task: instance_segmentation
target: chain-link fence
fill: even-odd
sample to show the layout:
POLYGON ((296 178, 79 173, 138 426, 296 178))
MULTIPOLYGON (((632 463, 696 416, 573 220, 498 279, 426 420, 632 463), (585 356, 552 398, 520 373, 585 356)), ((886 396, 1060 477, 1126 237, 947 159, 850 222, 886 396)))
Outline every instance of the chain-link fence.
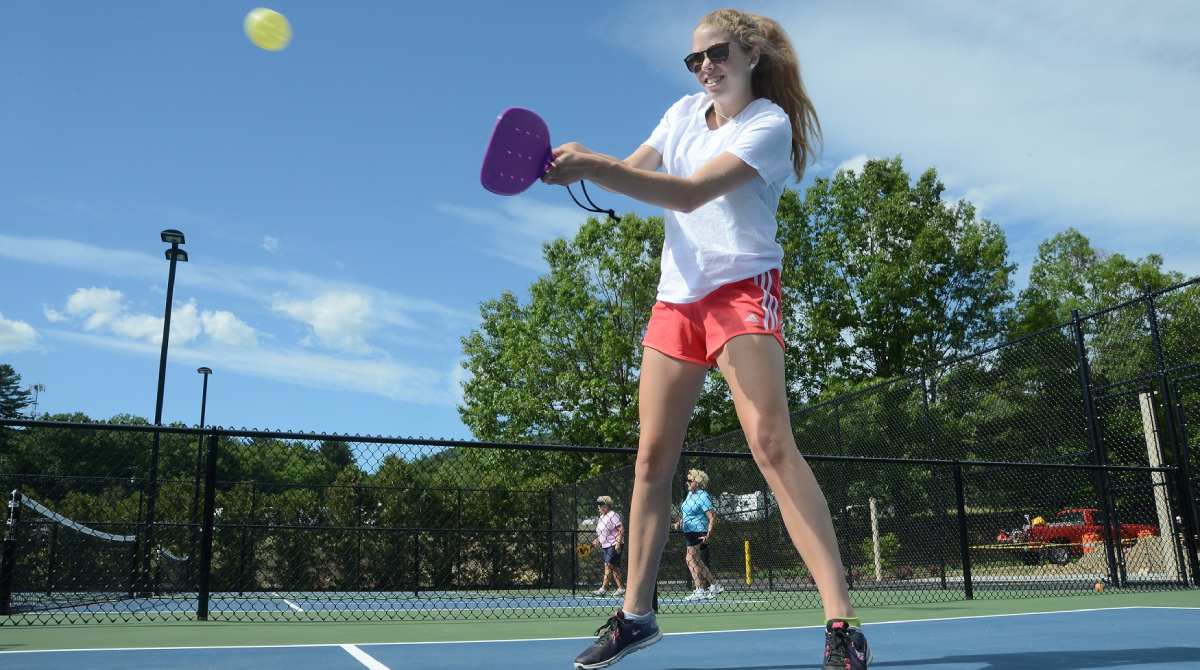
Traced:
MULTIPOLYGON (((1166 472, 1149 479, 1135 470, 1099 471, 1095 476, 1096 496, 1071 504, 1094 506, 1103 513, 1105 531, 1114 535, 1126 519, 1120 507, 1127 500, 1144 509, 1156 509, 1157 522, 1185 539, 1187 563, 1196 556, 1197 507, 1200 503, 1200 315, 1200 277, 1081 317, 1077 312, 1069 323, 1036 332, 930 369, 802 407, 793 414, 792 425, 799 448, 806 454, 855 455, 897 458, 1172 467, 1190 485, 1172 486, 1166 472)), ((745 434, 735 431, 688 445, 698 451, 746 450, 745 434)), ((1058 510, 1029 510, 1034 517, 1058 510)))
MULTIPOLYGON (((611 496, 622 514, 631 496, 632 463, 564 487, 514 489, 489 479, 503 460, 583 457, 587 448, 531 445, 490 445, 211 430, 162 429, 160 461, 194 468, 198 444, 203 479, 159 482, 155 533, 148 533, 148 481, 101 474, 5 474, 4 486, 12 491, 0 589, 1 624, 207 618, 239 621, 476 619, 603 614, 620 602, 613 592, 596 595, 603 565, 591 542, 596 536, 596 497, 611 496)), ((987 463, 813 455, 810 460, 829 500, 854 601, 862 606, 1080 592, 1099 581, 1116 588, 1184 587, 1191 575, 1182 540, 1160 511, 1170 514, 1178 470, 1140 466, 987 463), (1102 502, 1102 476, 1109 477, 1109 503, 1102 502), (1105 531, 1107 519, 1120 519, 1117 534, 1105 531)), ((703 556, 724 592, 699 598, 684 558, 684 536, 673 530, 659 572, 658 603, 663 612, 730 612, 819 606, 814 583, 789 538, 777 503, 748 452, 684 451, 673 499, 682 501, 682 472, 705 470, 719 522, 703 556)), ((94 459, 91 472, 120 467, 103 452, 128 439, 133 463, 148 462, 152 427, 85 426, 25 421, 14 442, 62 465, 94 459)))
MULTIPOLYGON (((427 440, 171 427, 0 420, 0 484, 10 495, 0 574, 0 624, 186 619, 255 620, 425 620, 600 615, 620 603, 614 593, 597 594, 603 565, 591 542, 596 536, 596 496, 610 495, 623 515, 631 498, 633 449, 427 440), (593 471, 598 461, 607 464, 597 476, 565 478, 557 473, 593 471), (520 471, 520 486, 506 478, 520 471)), ((1176 588, 1198 583, 1196 501, 1200 491, 1200 288, 1194 280, 903 378, 891 380, 794 412, 793 430, 828 498, 853 599, 860 606, 1076 593, 1100 583, 1111 588, 1176 588)), ((686 445, 672 492, 676 507, 683 499, 683 472, 704 469, 719 522, 701 556, 725 591, 699 596, 680 532, 671 532, 659 573, 658 602, 661 611, 722 612, 819 606, 813 581, 790 540, 777 501, 758 471, 743 434, 737 432, 686 445)))

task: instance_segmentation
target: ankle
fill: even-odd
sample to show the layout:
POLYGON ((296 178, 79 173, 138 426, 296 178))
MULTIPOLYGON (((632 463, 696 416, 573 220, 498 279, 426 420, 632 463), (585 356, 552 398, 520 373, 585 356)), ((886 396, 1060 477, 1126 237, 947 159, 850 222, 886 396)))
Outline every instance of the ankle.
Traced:
POLYGON ((651 610, 641 614, 634 613, 628 610, 622 609, 623 616, 627 621, 636 622, 642 622, 652 620, 654 617, 654 612, 651 610))

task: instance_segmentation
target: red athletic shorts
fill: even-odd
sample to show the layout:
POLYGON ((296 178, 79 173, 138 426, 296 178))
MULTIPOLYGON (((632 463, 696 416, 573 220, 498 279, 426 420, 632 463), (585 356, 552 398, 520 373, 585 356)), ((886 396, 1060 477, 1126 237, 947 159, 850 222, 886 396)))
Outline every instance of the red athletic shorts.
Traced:
POLYGON ((749 278, 721 286, 697 302, 687 303, 668 303, 659 301, 654 305, 642 344, 670 357, 707 366, 714 366, 717 356, 728 341, 736 336, 747 334, 773 335, 782 347, 786 346, 782 335, 780 275, 779 270, 772 270, 749 278))

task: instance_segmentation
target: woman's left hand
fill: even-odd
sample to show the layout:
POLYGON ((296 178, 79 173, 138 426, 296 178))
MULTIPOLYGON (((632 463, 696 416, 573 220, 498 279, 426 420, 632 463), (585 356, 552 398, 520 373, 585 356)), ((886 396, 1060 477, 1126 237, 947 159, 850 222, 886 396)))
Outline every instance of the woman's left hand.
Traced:
POLYGON ((587 178, 592 178, 597 166, 597 155, 579 143, 572 142, 561 145, 553 150, 553 161, 551 167, 541 179, 544 183, 556 185, 568 185, 587 178))

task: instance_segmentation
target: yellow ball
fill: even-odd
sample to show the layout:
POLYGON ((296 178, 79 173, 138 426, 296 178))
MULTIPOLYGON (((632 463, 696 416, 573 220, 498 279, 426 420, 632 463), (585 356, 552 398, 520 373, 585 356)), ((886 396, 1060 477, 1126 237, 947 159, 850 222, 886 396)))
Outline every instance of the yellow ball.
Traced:
POLYGON ((285 48, 290 41, 292 34, 290 25, 286 17, 271 9, 261 7, 252 10, 246 16, 244 22, 244 28, 248 37, 256 46, 269 51, 279 51, 285 48))

